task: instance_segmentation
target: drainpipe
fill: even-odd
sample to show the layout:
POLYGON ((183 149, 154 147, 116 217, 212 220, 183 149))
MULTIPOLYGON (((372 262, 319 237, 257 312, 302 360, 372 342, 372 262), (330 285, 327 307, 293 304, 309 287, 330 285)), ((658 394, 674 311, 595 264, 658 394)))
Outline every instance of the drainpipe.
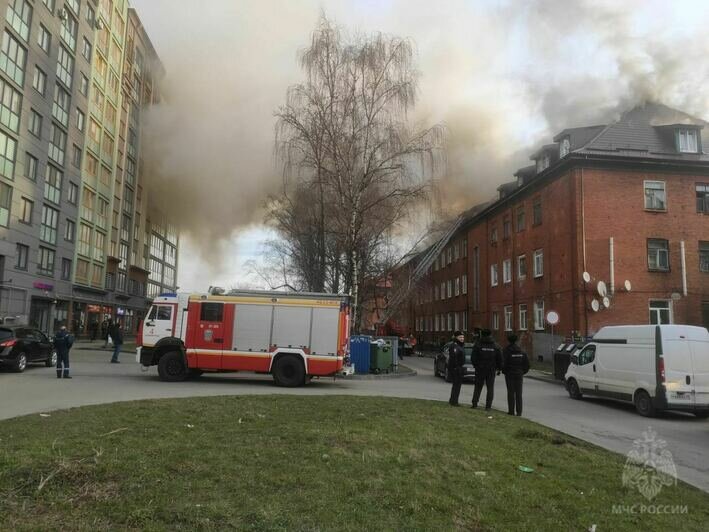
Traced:
POLYGON ((682 283, 683 295, 687 297, 687 279, 686 270, 685 247, 685 242, 680 240, 680 253, 681 263, 682 279, 682 283))
POLYGON ((614 265, 614 238, 610 236, 609 245, 610 269, 610 292, 612 296, 614 293, 615 284, 614 265))

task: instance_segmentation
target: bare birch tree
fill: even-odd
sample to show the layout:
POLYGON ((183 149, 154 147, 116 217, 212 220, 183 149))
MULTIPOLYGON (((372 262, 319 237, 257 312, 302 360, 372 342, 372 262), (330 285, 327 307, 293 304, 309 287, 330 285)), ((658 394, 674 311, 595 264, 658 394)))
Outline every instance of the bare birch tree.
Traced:
POLYGON ((411 127, 408 114, 415 104, 418 74, 415 69, 413 43, 407 39, 379 34, 358 37, 347 43, 339 29, 323 15, 308 47, 299 55, 305 81, 288 89, 285 104, 277 110, 276 152, 284 172, 283 193, 270 202, 270 218, 281 237, 289 243, 293 261, 308 289, 319 291, 327 288, 351 293, 354 301, 353 325, 358 328, 360 321, 360 294, 365 277, 371 275, 389 235, 413 204, 427 196, 430 175, 442 161, 443 129, 439 125, 418 130, 411 127))

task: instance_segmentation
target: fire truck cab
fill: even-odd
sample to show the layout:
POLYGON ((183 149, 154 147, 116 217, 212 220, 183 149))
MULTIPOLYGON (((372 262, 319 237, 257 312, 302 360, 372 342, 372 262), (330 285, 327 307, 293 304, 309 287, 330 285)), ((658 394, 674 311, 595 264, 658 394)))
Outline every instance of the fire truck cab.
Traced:
POLYGON ((247 371, 272 375, 277 386, 303 386, 312 376, 332 376, 352 373, 348 355, 350 309, 348 295, 237 290, 224 295, 166 294, 155 298, 143 322, 138 339, 136 361, 145 367, 157 365, 160 378, 165 381, 178 381, 207 372, 226 372, 247 371))

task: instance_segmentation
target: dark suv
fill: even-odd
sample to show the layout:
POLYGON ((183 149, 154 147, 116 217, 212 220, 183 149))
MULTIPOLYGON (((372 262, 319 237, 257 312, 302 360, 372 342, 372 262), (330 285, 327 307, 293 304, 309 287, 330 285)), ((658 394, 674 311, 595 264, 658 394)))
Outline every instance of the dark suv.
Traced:
MULTIPOLYGON (((448 355, 449 348, 452 342, 448 342, 436 356, 434 363, 434 376, 439 377, 444 377, 447 383, 452 381, 448 372, 448 355)), ((470 343, 465 343, 464 346, 465 360, 463 368, 463 380, 475 380, 475 370, 472 364, 471 358, 474 344, 470 343)))
POLYGON ((52 340, 39 330, 33 328, 21 326, 0 326, 0 366, 8 366, 17 372, 23 372, 29 363, 43 362, 48 367, 56 366, 57 356, 52 340))

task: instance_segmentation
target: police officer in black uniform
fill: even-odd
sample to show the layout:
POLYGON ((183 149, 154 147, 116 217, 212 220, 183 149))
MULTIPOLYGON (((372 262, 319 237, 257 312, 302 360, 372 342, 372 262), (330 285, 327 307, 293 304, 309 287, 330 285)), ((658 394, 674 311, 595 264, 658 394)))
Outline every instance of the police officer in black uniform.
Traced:
POLYGON ((486 387, 486 410, 490 410, 493 402, 494 394, 494 384, 496 372, 500 371, 502 367, 502 360, 501 351, 492 338, 490 330, 484 329, 481 333, 481 337, 478 343, 476 343, 473 349, 472 358, 475 369, 475 386, 472 403, 472 408, 477 408, 483 385, 486 387))
POLYGON ((463 367, 465 359, 464 348, 464 334, 460 331, 455 331, 455 340, 449 345, 448 368, 448 372, 452 382, 452 387, 449 402, 450 406, 459 406, 459 396, 461 388, 463 376, 463 367))
POLYGON ((517 344, 518 337, 514 334, 510 334, 507 338, 510 344, 503 349, 503 371, 505 378, 507 388, 508 406, 508 415, 515 415, 515 406, 517 416, 521 416, 522 412, 522 397, 523 377, 529 370, 529 360, 527 355, 517 344))
POLYGON ((72 335, 67 330, 66 326, 61 326, 60 330, 55 333, 54 340, 54 344, 57 354, 57 361, 56 372, 57 378, 71 379, 69 362, 69 352, 74 340, 72 335))

